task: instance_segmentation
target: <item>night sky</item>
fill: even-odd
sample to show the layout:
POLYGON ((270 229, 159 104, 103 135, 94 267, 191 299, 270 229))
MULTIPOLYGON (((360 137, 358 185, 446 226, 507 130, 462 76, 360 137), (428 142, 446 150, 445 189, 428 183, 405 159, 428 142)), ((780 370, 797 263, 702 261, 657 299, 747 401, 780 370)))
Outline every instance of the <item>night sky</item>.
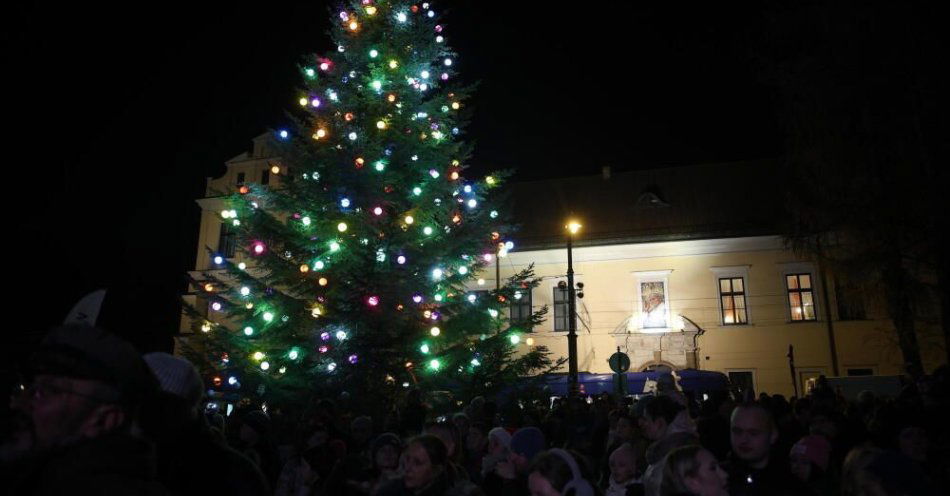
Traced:
MULTIPOLYGON (((206 177, 224 173, 224 161, 248 149, 251 137, 284 123, 283 111, 295 104, 296 63, 305 53, 328 53, 328 11, 320 1, 282 7, 270 2, 252 6, 206 6, 159 4, 150 12, 137 5, 20 6, 5 18, 4 102, 8 216, 16 226, 6 242, 9 298, 33 331, 58 323, 78 297, 98 287, 120 287, 150 326, 177 327, 175 296, 184 289, 183 273, 194 265, 199 209, 194 200, 203 194, 206 177)), ((447 40, 459 53, 459 69, 465 79, 482 81, 468 138, 476 141, 475 171, 515 167, 521 180, 597 173, 604 164, 619 170, 774 157, 781 153, 774 91, 760 79, 754 59, 756 11, 739 5, 626 5, 569 8, 550 2, 485 2, 460 0, 446 13, 447 40)))

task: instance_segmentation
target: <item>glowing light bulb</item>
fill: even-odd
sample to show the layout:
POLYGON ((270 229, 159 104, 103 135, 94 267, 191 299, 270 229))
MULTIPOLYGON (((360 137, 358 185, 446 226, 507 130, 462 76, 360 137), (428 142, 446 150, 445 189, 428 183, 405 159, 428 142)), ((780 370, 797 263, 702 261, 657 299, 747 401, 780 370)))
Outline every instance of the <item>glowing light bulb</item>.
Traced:
POLYGON ((410 225, 411 225, 414 223, 414 219, 411 215, 407 215, 404 219, 405 224, 410 225))
POLYGON ((367 303, 371 306, 377 306, 379 303, 379 297, 374 295, 375 296, 371 296, 367 299, 367 303))
POLYGON ((240 262, 238 265, 239 270, 246 270, 246 265, 244 262, 240 262))
POLYGON ((358 157, 355 159, 355 163, 357 168, 361 168, 364 164, 365 162, 363 158, 362 157, 358 157))
POLYGON ((352 141, 355 141, 358 137, 357 133, 355 132, 351 132, 348 134, 348 138, 352 141))
POLYGON ((298 358, 299 354, 297 350, 291 350, 288 355, 289 359, 294 360, 295 360, 298 358))
POLYGON ((270 322, 272 321, 274 317, 273 313, 269 312, 264 312, 262 316, 265 322, 270 322))
POLYGON ((378 50, 374 49, 371 49, 369 52, 369 56, 372 58, 376 58, 379 54, 378 50))
POLYGON ((402 12, 399 12, 396 16, 396 20, 401 23, 405 23, 407 21, 407 17, 406 13, 402 12))
POLYGON ((513 249, 514 248, 514 244, 513 241, 506 241, 505 244, 505 249, 509 251, 513 249))
POLYGON ((327 134, 326 130, 322 128, 319 128, 314 135, 315 137, 316 135, 316 139, 320 139, 324 138, 327 134))
POLYGON ((429 173, 432 178, 434 179, 439 177, 439 173, 438 171, 434 169, 430 169, 429 173))
POLYGON ((441 278, 443 276, 443 272, 441 269, 437 268, 432 271, 432 278, 437 280, 441 278))
POLYGON ((318 107, 321 105, 321 101, 317 98, 313 98, 310 103, 314 108, 318 107))
POLYGON ((328 71, 330 67, 330 64, 327 62, 322 62, 319 66, 322 71, 328 71))
POLYGON ((387 100, 392 103, 396 101, 396 95, 394 94, 390 94, 387 96, 387 100))
POLYGON ((463 191, 466 193, 470 193, 472 192, 472 188, 471 185, 466 185, 463 187, 463 191))
POLYGON ((269 362, 265 361, 264 361, 260 364, 260 368, 265 371, 269 369, 270 367, 270 366, 269 362))
POLYGON ((423 297, 421 295, 417 294, 412 297, 413 302, 417 303, 417 304, 422 302, 423 301, 423 297))
POLYGON ((348 122, 353 120, 354 119, 354 115, 352 112, 348 112, 344 114, 344 120, 348 122))
POLYGON ((329 349, 326 345, 322 345, 318 347, 318 351, 321 353, 326 353, 329 349))
POLYGON ((215 311, 220 311, 222 308, 222 304, 219 302, 216 302, 212 303, 212 309, 215 311))
POLYGON ((316 260, 315 262, 314 260, 314 269, 317 270, 321 270, 325 267, 325 263, 324 262, 320 260, 316 260))
POLYGON ((206 322, 207 323, 202 324, 201 328, 202 332, 204 332, 206 333, 211 331, 212 327, 210 323, 206 322))
POLYGON ((452 59, 448 58, 445 58, 443 62, 445 66, 451 66, 453 63, 452 59))
POLYGON ((382 130, 386 129, 387 125, 385 121, 381 120, 379 121, 377 121, 376 126, 378 129, 382 130))
POLYGON ((337 367, 337 365, 333 362, 332 362, 327 365, 327 369, 329 372, 333 372, 337 367))
POLYGON ((432 327, 430 330, 430 334, 434 337, 436 337, 440 335, 441 333, 441 331, 439 327, 432 327))
POLYGON ((478 202, 474 199, 469 199, 467 202, 467 206, 470 208, 474 208, 476 207, 478 202))
POLYGON ((358 356, 355 354, 348 356, 348 360, 350 364, 356 364, 358 361, 358 356))
POLYGON ((397 263, 398 264, 402 265, 406 263, 406 257, 402 255, 398 255, 396 259, 397 263))
POLYGON ((259 361, 263 359, 265 354, 259 351, 253 354, 253 359, 257 361, 259 361))
POLYGON ((477 284, 480 285, 484 285, 486 283, 485 279, 481 278, 480 277, 477 281, 477 284))
POLYGON ((385 168, 385 162, 384 162, 380 160, 380 161, 375 162, 374 166, 375 170, 379 171, 383 171, 385 168))
POLYGON ((494 309, 489 309, 488 311, 489 315, 493 318, 497 318, 498 316, 498 311, 494 309))
POLYGON ((310 78, 316 77, 315 76, 316 74, 313 68, 306 68, 305 71, 306 76, 310 78))
POLYGON ((299 104, 302 106, 307 106, 309 102, 309 100, 305 97, 303 97, 299 99, 299 104))
POLYGON ((345 197, 340 200, 341 207, 346 208, 347 208, 350 206, 351 202, 348 198, 345 197))
POLYGON ((476 367, 480 365, 480 361, 477 358, 473 358, 470 362, 472 366, 476 367))
POLYGON ((436 294, 434 297, 435 302, 439 302, 443 301, 443 297, 441 294, 436 294))
POLYGON ((436 37, 436 42, 438 43, 442 43, 444 41, 444 37, 440 35, 436 37))
POLYGON ((260 242, 256 242, 255 244, 254 242, 253 249, 254 253, 259 255, 263 253, 265 249, 265 248, 264 244, 260 242))
POLYGON ((493 257, 492 254, 488 253, 482 255, 483 259, 486 262, 491 262, 493 257))
POLYGON ((238 381, 236 377, 232 376, 228 378, 228 384, 234 386, 232 385, 236 385, 238 381))
POLYGON ((460 176, 458 172, 456 171, 452 171, 450 175, 451 180, 458 180, 460 176))
POLYGON ((518 344, 520 341, 520 337, 516 334, 512 334, 509 338, 510 343, 513 344, 518 344))
POLYGON ((470 303, 475 303, 477 299, 476 295, 472 294, 470 295, 468 295, 467 298, 470 303))
POLYGON ((218 255, 214 257, 214 263, 218 265, 223 264, 224 260, 224 259, 222 256, 218 255))
POLYGON ((374 16, 377 11, 377 8, 374 6, 370 5, 366 7, 365 10, 367 14, 372 16, 373 14, 374 16))
POLYGON ((299 269, 301 273, 305 273, 309 272, 309 267, 307 264, 304 264, 300 265, 299 269))
POLYGON ((286 366, 281 366, 278 370, 279 373, 281 374, 285 374, 287 370, 286 366))
POLYGON ((420 346, 420 351, 425 354, 428 354, 430 350, 429 346, 426 344, 424 344, 420 346))
POLYGON ((390 60, 389 62, 389 66, 391 69, 395 69, 398 68, 398 61, 394 60, 390 60))
POLYGON ((382 85, 381 81, 377 80, 374 80, 371 84, 371 85, 374 89, 378 91, 381 90, 382 85))
POLYGON ((348 26, 351 31, 357 31, 359 28, 359 24, 355 21, 351 21, 348 26))
POLYGON ((323 277, 321 277, 320 279, 319 277, 318 284, 321 286, 325 286, 329 283, 328 282, 327 278, 323 277))
POLYGON ((415 196, 417 196, 421 195, 422 192, 422 188, 417 186, 418 187, 414 187, 412 191, 415 196))
POLYGON ((426 70, 424 70, 420 72, 420 76, 424 79, 428 79, 430 77, 430 73, 426 70))
POLYGON ((441 363, 438 359, 434 359, 429 362, 430 369, 431 367, 433 370, 437 370, 441 367, 441 363))
POLYGON ((243 331, 246 336, 250 336, 254 333, 254 329, 252 327, 248 326, 244 328, 243 331))
POLYGON ((311 219, 307 216, 306 216, 301 219, 301 223, 305 226, 309 226, 311 223, 311 219))
POLYGON ((433 232, 433 231, 432 227, 428 226, 425 226, 423 230, 424 235, 428 236, 432 234, 433 232))
POLYGON ((337 340, 342 341, 346 339, 347 338, 347 334, 344 330, 341 330, 337 331, 336 336, 337 340))
POLYGON ((457 102, 453 102, 451 105, 452 109, 457 110, 460 108, 460 104, 457 102))
MULTIPOLYGON (((335 252, 339 250, 341 246, 338 241, 334 241, 330 243, 329 247, 331 252, 335 252)), ((345 230, 345 223, 341 223, 344 227, 344 232, 345 230)), ((338 224, 338 229, 339 231, 340 227, 338 224)))

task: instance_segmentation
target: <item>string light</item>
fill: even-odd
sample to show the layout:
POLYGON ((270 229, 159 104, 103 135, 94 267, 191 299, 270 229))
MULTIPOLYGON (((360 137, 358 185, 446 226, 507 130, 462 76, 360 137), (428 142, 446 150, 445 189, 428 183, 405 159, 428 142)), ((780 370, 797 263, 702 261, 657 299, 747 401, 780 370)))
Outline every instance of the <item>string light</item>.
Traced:
POLYGON ((246 336, 250 336, 254 333, 254 329, 252 327, 248 326, 244 328, 243 331, 246 336))
MULTIPOLYGON (((348 227, 346 223, 344 222, 340 222, 337 226, 337 230, 342 233, 347 231, 348 227)), ((331 248, 332 251, 337 251, 332 248, 331 246, 331 248)), ((337 249, 339 249, 338 246, 337 249)))
POLYGON ((410 225, 411 225, 414 223, 414 219, 411 215, 407 215, 404 219, 405 224, 410 225))
POLYGON ((248 296, 250 293, 250 288, 246 286, 245 286, 240 289, 240 294, 243 296, 248 296))
POLYGON ((439 327, 432 327, 430 330, 430 334, 434 337, 436 337, 440 335, 441 333, 441 331, 439 327))
POLYGON ((221 311, 222 307, 222 305, 221 303, 216 301, 212 303, 212 310, 217 311, 221 311))
POLYGON ((270 322, 273 320, 274 316, 272 312, 264 312, 262 316, 264 321, 266 322, 270 322))

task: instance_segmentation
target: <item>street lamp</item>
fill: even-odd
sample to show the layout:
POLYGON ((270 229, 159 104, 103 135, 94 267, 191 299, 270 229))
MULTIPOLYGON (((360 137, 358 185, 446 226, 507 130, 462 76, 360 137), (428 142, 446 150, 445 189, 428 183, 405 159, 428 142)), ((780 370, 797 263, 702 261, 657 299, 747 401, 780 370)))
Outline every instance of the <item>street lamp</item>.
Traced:
POLYGON ((568 265, 567 272, 568 300, 568 330, 569 392, 569 396, 574 397, 579 393, 578 376, 577 349, 576 320, 576 309, 574 275, 572 258, 573 238, 580 231, 581 225, 577 220, 569 220, 565 227, 568 231, 567 246, 567 261, 568 265))

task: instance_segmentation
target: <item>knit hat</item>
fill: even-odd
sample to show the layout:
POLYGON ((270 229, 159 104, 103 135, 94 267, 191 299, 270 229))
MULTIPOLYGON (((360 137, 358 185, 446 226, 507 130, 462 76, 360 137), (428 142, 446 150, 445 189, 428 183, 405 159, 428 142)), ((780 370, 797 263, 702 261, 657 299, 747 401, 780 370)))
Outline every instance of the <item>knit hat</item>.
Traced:
POLYGON ((545 448, 545 436, 537 427, 526 427, 517 430, 511 438, 510 447, 512 452, 523 456, 529 460, 533 459, 535 455, 545 448))
POLYGON ((203 395, 203 381, 195 368, 188 360, 162 352, 152 352, 144 355, 144 359, 158 380, 161 390, 186 400, 190 406, 197 407, 203 395))
POLYGON ((511 435, 505 429, 500 427, 496 427, 491 430, 488 435, 489 439, 494 438, 498 443, 502 445, 506 448, 509 448, 511 443, 511 435))
POLYGON ((113 401, 128 404, 137 404, 158 389, 155 378, 137 350, 129 343, 120 337, 105 330, 84 323, 63 325, 49 332, 34 355, 30 359, 27 372, 29 376, 44 374, 98 381, 112 387, 113 394, 102 397, 102 401, 113 401))
POLYGON ((809 435, 804 437, 800 440, 791 448, 790 455, 796 455, 804 457, 823 470, 827 470, 831 451, 831 446, 827 439, 820 435, 809 435))

